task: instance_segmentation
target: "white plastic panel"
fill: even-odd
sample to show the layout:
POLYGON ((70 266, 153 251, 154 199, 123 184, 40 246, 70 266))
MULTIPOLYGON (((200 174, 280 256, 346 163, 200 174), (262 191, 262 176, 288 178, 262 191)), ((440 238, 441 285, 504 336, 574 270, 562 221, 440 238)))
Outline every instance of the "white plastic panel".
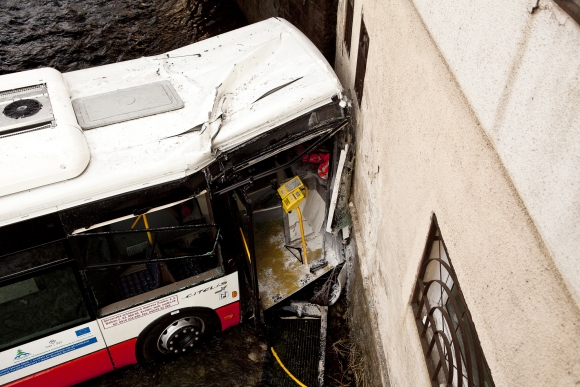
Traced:
POLYGON ((160 81, 100 94, 76 99, 72 101, 74 111, 81 127, 85 130, 122 122, 179 109, 185 107, 183 102, 169 81, 160 81))
MULTIPOLYGON (((227 276, 184 290, 120 312, 109 315, 98 320, 107 344, 111 346, 136 337, 152 322, 158 318, 173 311, 188 307, 204 307, 214 309, 239 301, 239 294, 238 273, 236 272, 227 276)), ((179 286, 179 282, 166 287, 179 286)))
POLYGON ((0 385, 25 377, 105 348, 104 341, 96 321, 92 321, 75 327, 56 334, 47 336, 38 340, 0 352, 0 385))

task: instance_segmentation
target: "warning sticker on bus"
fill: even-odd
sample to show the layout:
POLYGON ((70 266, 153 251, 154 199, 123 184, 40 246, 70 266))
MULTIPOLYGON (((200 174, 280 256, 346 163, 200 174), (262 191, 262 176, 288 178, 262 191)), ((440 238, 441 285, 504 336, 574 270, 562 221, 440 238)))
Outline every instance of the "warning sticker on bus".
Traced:
POLYGON ((177 294, 169 297, 151 302, 141 306, 116 315, 110 316, 102 319, 102 323, 105 330, 140 318, 171 307, 175 306, 179 304, 177 294))

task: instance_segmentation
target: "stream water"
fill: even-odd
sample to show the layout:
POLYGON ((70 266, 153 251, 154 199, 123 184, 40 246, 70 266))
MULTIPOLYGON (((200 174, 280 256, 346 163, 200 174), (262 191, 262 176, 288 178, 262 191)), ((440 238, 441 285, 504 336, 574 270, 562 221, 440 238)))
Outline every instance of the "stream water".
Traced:
POLYGON ((49 66, 65 72, 162 53, 246 25, 246 20, 233 0, 15 0, 1 0, 2 10, 0 14, 0 74, 49 66))

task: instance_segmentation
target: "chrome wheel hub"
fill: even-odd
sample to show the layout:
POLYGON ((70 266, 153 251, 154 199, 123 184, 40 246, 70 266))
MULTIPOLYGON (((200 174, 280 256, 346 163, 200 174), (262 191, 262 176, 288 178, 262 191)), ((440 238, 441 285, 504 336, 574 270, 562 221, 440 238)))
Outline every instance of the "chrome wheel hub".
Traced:
POLYGON ((181 353, 194 346, 204 333, 205 329, 204 323, 201 319, 194 317, 185 317, 174 322, 163 331, 159 337, 157 345, 159 350, 163 353, 181 353))

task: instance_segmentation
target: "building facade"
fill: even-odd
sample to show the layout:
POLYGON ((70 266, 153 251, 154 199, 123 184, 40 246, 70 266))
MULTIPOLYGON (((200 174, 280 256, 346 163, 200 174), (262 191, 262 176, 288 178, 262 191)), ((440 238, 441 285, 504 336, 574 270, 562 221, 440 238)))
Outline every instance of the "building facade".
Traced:
POLYGON ((580 59, 580 4, 575 0, 468 1, 464 0, 339 0, 335 69, 353 102, 353 121, 356 127, 356 157, 351 208, 353 213, 357 263, 350 281, 353 332, 367 360, 366 372, 370 385, 411 386, 447 385, 506 386, 575 386, 580 384, 580 59))

